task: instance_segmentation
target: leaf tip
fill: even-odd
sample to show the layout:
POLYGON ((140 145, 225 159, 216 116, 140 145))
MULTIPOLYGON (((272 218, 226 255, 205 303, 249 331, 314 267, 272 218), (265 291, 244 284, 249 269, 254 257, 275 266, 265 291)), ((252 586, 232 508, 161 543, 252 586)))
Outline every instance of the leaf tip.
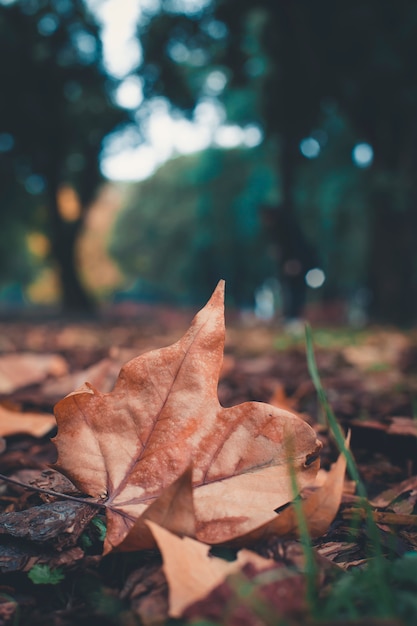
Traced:
POLYGON ((219 315, 223 316, 224 312, 225 279, 221 279, 218 283, 206 305, 199 312, 196 317, 198 318, 203 311, 206 312, 202 315, 211 314, 214 310, 219 315))
POLYGON ((218 282, 216 287, 213 293, 213 297, 215 294, 223 300, 224 299, 225 289, 225 281, 224 279, 220 279, 218 282))

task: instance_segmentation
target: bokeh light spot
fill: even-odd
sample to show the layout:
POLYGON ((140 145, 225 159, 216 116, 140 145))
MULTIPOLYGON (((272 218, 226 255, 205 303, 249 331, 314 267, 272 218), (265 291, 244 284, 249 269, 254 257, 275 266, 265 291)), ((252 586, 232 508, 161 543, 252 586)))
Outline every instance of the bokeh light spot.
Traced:
POLYGON ((243 131, 241 127, 237 125, 228 125, 224 124, 226 125, 221 126, 216 130, 214 138, 216 144, 220 147, 229 149, 238 147, 241 143, 243 138, 243 131))
POLYGON ((305 277, 305 281, 308 287, 315 289, 320 287, 324 284, 325 280, 325 274, 323 270, 319 268, 313 268, 306 273, 305 277))
POLYGON ((206 88, 212 93, 210 94, 216 95, 221 93, 225 87, 227 83, 227 78, 223 71, 215 70, 210 72, 206 80, 206 88))
POLYGON ((39 175, 35 174, 31 174, 25 179, 24 184, 26 191, 34 196, 43 192, 45 188, 45 182, 43 177, 39 175))
POLYGON ((208 35, 214 39, 218 40, 227 36, 228 30, 226 26, 223 22, 216 20, 211 20, 204 25, 204 29, 208 35))
POLYGON ((373 149, 371 145, 367 143, 358 143, 354 148, 352 152, 352 157, 354 164, 358 167, 363 168, 367 168, 372 164, 374 155, 373 149))
POLYGON ((53 34, 57 29, 59 25, 59 20, 57 16, 53 14, 48 13, 39 20, 37 25, 38 31, 41 35, 45 36, 49 36, 53 34))
POLYGON ((263 133, 260 127, 254 124, 252 125, 247 125, 243 130, 243 142, 246 147, 251 148, 255 147, 261 144, 263 140, 263 133))
POLYGON ((81 214, 81 207, 78 195, 77 194, 74 189, 68 186, 62 186, 59 190, 57 196, 58 211, 62 219, 67 222, 73 222, 80 218, 81 214))
POLYGON ((321 149, 318 140, 312 137, 304 138, 300 143, 300 150, 304 157, 311 159, 318 157, 321 149))
POLYGON ((137 76, 129 76, 121 83, 116 92, 116 102, 122 107, 129 109, 137 109, 143 100, 142 80, 137 76))

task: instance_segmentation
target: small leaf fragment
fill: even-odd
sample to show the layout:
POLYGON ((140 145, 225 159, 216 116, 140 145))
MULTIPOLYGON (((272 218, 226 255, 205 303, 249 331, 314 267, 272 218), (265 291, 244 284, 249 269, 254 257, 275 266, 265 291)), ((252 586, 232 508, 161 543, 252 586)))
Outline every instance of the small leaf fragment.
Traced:
POLYGON ((191 538, 180 538, 152 522, 146 522, 154 536, 163 557, 163 568, 168 581, 169 589, 169 615, 173 617, 180 617, 187 606, 203 598, 217 586, 222 583, 227 576, 242 569, 245 564, 252 563, 259 571, 274 567, 274 561, 261 557, 255 553, 245 550, 239 552, 237 560, 230 562, 209 555, 210 547, 191 538))
POLYGON ((1 405, 0 406, 0 436, 3 437, 20 434, 27 434, 36 437, 42 437, 48 434, 56 425, 56 421, 53 415, 44 413, 24 412, 13 411, 1 405))

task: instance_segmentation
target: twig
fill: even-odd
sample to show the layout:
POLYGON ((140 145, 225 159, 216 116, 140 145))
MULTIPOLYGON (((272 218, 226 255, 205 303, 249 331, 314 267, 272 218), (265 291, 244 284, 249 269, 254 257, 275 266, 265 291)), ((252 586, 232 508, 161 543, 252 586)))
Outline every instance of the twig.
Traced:
POLYGON ((0 480, 9 483, 19 486, 26 489, 52 496, 89 505, 96 508, 105 509, 107 505, 103 502, 99 502, 94 500, 91 501, 84 498, 73 496, 55 491, 37 487, 30 485, 4 475, 0 474, 0 480))
MULTIPOLYGON (((417 526, 417 515, 403 514, 398 514, 394 512, 384 511, 372 511, 372 517, 376 523, 390 525, 402 525, 407 526, 412 525, 417 526)), ((351 519, 359 514, 361 519, 365 519, 368 512, 366 509, 362 508, 353 507, 344 509, 341 516, 345 519, 351 519)))

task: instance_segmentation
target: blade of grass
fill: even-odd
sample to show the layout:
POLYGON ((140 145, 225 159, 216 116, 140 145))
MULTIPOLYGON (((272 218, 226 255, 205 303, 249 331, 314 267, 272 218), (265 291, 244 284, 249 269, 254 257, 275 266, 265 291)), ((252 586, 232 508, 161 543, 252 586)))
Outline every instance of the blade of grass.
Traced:
POLYGON ((291 466, 291 482, 292 490, 296 497, 294 498, 293 503, 297 520, 300 542, 302 546, 305 559, 306 591, 306 598, 313 617, 318 617, 318 590, 317 586, 318 578, 318 571, 316 559, 311 537, 308 528, 307 520, 305 515, 301 498, 297 496, 299 489, 297 483, 295 469, 291 466))
POLYGON ((362 505, 365 512, 367 533, 374 551, 375 575, 374 581, 375 585, 375 593, 379 600, 380 614, 385 616, 396 614, 391 590, 384 579, 383 573, 386 568, 386 562, 383 555, 382 547, 377 526, 374 519, 372 509, 368 500, 366 488, 361 478, 352 452, 347 448, 342 430, 328 402, 326 394, 322 385, 315 357, 312 330, 310 325, 306 324, 305 329, 307 359, 308 369, 319 399, 322 408, 327 419, 327 423, 339 450, 345 457, 349 474, 356 484, 358 494, 363 501, 362 505))

